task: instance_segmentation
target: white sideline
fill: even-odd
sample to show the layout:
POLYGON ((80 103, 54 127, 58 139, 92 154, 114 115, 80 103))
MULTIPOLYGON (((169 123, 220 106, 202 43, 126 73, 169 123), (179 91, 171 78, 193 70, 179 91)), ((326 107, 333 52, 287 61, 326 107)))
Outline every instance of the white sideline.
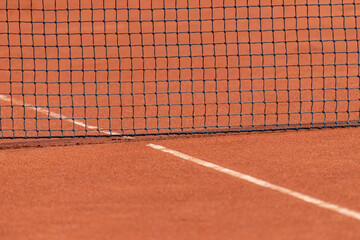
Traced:
POLYGON ((174 150, 159 145, 153 144, 147 144, 147 146, 152 148, 172 155, 180 158, 194 163, 214 170, 254 184, 264 188, 270 189, 284 194, 295 198, 314 205, 318 207, 326 209, 340 214, 360 221, 360 212, 358 212, 330 203, 324 201, 301 193, 282 187, 260 179, 258 179, 249 175, 238 172, 215 164, 196 158, 174 150))
MULTIPOLYGON (((0 99, 7 102, 14 103, 17 105, 20 105, 26 107, 39 113, 63 120, 82 127, 86 129, 95 130, 105 134, 112 135, 121 135, 120 133, 112 132, 105 130, 99 129, 98 127, 86 124, 85 123, 78 120, 73 119, 61 114, 55 113, 47 109, 35 106, 28 104, 22 102, 6 96, 0 94, 0 99)), ((124 136, 121 138, 128 139, 133 139, 133 137, 124 136)))

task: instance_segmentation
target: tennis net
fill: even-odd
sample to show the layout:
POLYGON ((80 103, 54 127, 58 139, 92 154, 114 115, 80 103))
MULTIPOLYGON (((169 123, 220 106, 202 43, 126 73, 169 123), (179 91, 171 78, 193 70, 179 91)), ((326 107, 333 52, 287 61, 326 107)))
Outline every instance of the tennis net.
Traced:
POLYGON ((0 2, 0 138, 60 137, 199 133, 333 127, 359 125, 360 92, 359 88, 360 62, 359 46, 360 6, 355 0, 139 0, 17 0, 5 0, 0 2))

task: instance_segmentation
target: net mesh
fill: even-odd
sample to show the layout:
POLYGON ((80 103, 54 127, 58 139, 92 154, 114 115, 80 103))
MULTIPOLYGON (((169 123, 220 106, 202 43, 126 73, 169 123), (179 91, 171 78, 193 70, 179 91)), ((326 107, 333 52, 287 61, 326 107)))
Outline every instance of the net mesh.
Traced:
POLYGON ((144 0, 69 0, 65 1, 45 0, 2 0, 0 4, 0 138, 97 136, 219 132, 354 126, 359 125, 360 92, 359 67, 359 27, 360 5, 354 0, 144 0))

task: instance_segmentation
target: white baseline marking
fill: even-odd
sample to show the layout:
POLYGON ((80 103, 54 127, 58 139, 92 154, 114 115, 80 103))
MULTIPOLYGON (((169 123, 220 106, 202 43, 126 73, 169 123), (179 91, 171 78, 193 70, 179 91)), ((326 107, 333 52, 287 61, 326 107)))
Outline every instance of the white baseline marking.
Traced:
MULTIPOLYGON (((98 127, 86 124, 84 122, 76 120, 60 114, 56 113, 53 112, 47 109, 35 106, 28 104, 22 102, 11 98, 4 95, 0 95, 0 99, 7 102, 14 103, 17 105, 21 105, 39 113, 63 120, 82 127, 86 129, 88 129, 98 131, 105 134, 112 135, 122 135, 120 134, 115 132, 111 132, 106 130, 98 129, 98 127)), ((124 136, 121 138, 129 139, 133 139, 133 137, 124 136)))
POLYGON ((159 145, 153 144, 148 144, 147 146, 152 148, 172 155, 180 158, 194 163, 217 171, 254 184, 264 188, 270 189, 298 199, 303 201, 314 205, 318 207, 333 211, 340 214, 360 221, 360 212, 358 212, 330 203, 324 201, 301 193, 282 187, 260 179, 258 179, 249 175, 238 172, 215 164, 190 156, 185 154, 159 145))

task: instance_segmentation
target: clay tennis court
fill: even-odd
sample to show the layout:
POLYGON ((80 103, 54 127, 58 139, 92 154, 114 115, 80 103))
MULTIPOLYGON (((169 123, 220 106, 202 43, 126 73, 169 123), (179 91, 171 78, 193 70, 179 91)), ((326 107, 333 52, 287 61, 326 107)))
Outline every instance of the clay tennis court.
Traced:
POLYGON ((359 218, 360 206, 359 163, 359 128, 338 129, 223 135, 202 136, 183 138, 126 140, 92 145, 60 144, 50 147, 0 150, 1 178, 1 213, 0 224, 1 239, 190 239, 356 239, 360 237, 359 218), (199 165, 146 146, 151 142, 183 153, 277 185, 356 212, 356 218, 309 203, 280 192, 269 189, 199 165))
POLYGON ((47 0, 29 1, 22 0, 0 2, 0 178, 2 182, 0 189, 0 238, 5 239, 311 239, 356 239, 360 238, 359 131, 360 114, 359 47, 359 7, 357 1, 236 1, 232 0, 194 1, 60 1, 47 0))

